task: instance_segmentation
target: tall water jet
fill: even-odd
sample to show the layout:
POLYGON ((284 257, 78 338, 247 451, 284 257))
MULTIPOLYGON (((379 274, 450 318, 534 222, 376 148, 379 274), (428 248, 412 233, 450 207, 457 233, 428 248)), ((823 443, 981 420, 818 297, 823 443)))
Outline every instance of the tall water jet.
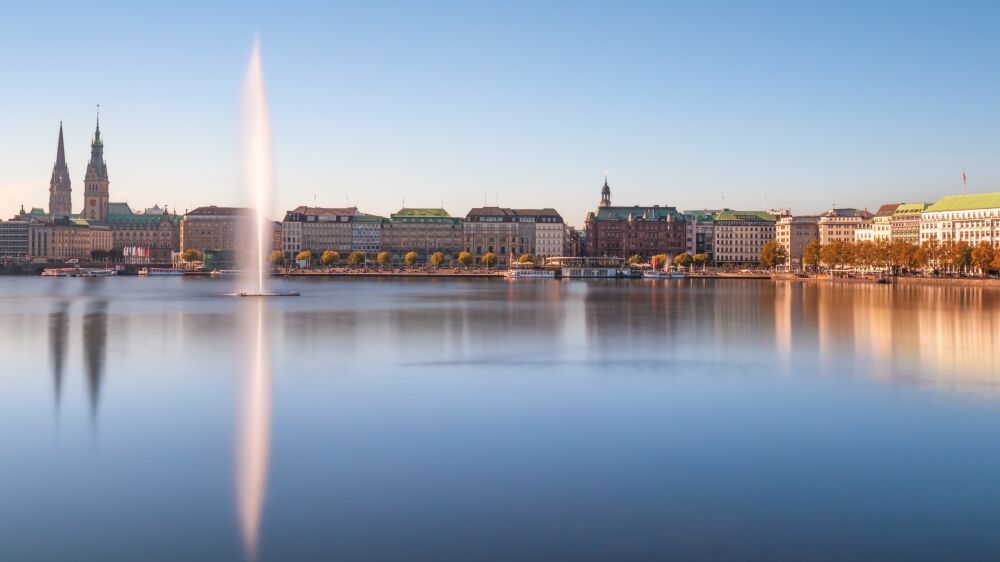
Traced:
POLYGON ((252 235, 253 244, 244 255, 243 269, 251 272, 245 291, 261 295, 265 294, 265 284, 271 235, 269 212, 272 188, 271 135, 259 40, 255 38, 244 85, 242 126, 243 130, 243 153, 245 181, 254 213, 254 231, 252 235))

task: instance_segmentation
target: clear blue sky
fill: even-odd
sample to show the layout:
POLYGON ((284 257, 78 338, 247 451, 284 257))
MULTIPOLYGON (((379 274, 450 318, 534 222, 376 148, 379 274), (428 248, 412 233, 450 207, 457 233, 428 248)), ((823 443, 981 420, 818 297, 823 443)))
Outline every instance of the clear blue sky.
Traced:
POLYGON ((804 214, 836 205, 874 208, 886 201, 931 200, 960 190, 961 169, 968 170, 970 191, 1000 191, 1000 10, 992 3, 827 3, 597 2, 313 3, 274 2, 213 5, 179 0, 168 3, 16 3, 5 7, 0 37, 4 134, 0 135, 0 216, 7 218, 22 204, 45 207, 59 120, 64 120, 75 207, 79 209, 96 103, 100 103, 113 198, 140 208, 157 203, 183 208, 236 202, 240 181, 239 141, 240 91, 254 33, 261 37, 274 134, 277 209, 308 203, 339 207, 349 199, 371 213, 388 214, 402 206, 444 206, 455 215, 497 197, 503 206, 553 206, 577 226, 598 201, 603 170, 609 170, 615 204, 667 204, 685 208, 719 207, 756 208, 786 206, 804 214))

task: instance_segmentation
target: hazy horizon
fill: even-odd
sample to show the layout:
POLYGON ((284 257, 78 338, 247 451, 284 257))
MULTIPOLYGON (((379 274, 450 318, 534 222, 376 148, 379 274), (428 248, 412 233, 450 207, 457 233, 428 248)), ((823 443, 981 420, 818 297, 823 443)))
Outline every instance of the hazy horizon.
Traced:
POLYGON ((798 213, 815 213, 835 205, 874 209, 886 202, 929 201, 961 191, 961 170, 969 172, 968 192, 999 191, 997 77, 990 63, 999 46, 992 29, 998 7, 983 4, 806 6, 790 3, 738 8, 723 5, 559 3, 388 5, 251 5, 238 8, 181 2, 160 6, 111 5, 98 11, 89 6, 18 5, 7 12, 13 25, 0 39, 8 58, 4 99, 11 115, 0 148, 0 218, 9 219, 21 205, 46 207, 59 123, 63 121, 75 212, 82 207, 83 180, 98 102, 113 201, 127 201, 136 209, 165 204, 180 211, 208 204, 240 203, 240 90, 254 35, 260 35, 274 135, 277 214, 303 204, 338 207, 348 204, 384 217, 402 207, 443 207, 457 217, 485 202, 512 207, 554 207, 574 226, 597 205, 605 169, 616 205, 669 205, 684 209, 719 208, 761 209, 787 207, 798 213))

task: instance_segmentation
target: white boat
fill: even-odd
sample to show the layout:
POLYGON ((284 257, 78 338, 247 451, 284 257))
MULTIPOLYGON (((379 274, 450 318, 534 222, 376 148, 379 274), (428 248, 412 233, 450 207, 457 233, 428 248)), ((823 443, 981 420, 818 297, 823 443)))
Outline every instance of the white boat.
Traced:
POLYGON ((209 273, 213 277, 234 277, 246 275, 249 273, 241 270, 216 270, 209 273))
POLYGON ((77 267, 73 268, 51 268, 43 270, 42 276, 61 277, 106 277, 116 275, 116 270, 112 268, 82 268, 77 267))
POLYGON ((77 268, 50 268, 44 269, 41 275, 43 276, 58 277, 72 277, 79 276, 80 268, 77 268))
POLYGON ((158 268, 153 267, 149 268, 143 268, 139 270, 138 275, 143 276, 180 276, 184 274, 182 271, 171 268, 158 268))
POLYGON ((510 279, 555 279, 555 271, 552 270, 521 268, 512 268, 503 273, 505 278, 510 279))

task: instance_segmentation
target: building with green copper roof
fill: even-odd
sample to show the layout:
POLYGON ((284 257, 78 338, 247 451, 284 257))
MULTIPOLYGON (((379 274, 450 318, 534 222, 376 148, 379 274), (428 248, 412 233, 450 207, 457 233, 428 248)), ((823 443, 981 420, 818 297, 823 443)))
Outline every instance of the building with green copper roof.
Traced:
POLYGON ((946 196, 926 208, 921 215, 920 226, 920 243, 931 240, 948 241, 960 241, 975 245, 981 242, 987 242, 994 246, 1000 246, 1000 192, 990 193, 946 196))
POLYGON ((715 252, 712 260, 718 265, 751 265, 759 263, 761 251, 764 245, 775 239, 776 216, 765 211, 750 211, 725 209, 716 214, 714 221, 715 233, 714 240, 715 252))
POLYGON ((406 254, 412 251, 418 253, 418 263, 426 263, 430 256, 437 252, 444 253, 447 265, 461 251, 463 238, 463 218, 453 217, 443 208, 403 208, 389 216, 389 220, 382 224, 382 250, 390 253, 394 264, 399 265, 403 263, 406 254))

